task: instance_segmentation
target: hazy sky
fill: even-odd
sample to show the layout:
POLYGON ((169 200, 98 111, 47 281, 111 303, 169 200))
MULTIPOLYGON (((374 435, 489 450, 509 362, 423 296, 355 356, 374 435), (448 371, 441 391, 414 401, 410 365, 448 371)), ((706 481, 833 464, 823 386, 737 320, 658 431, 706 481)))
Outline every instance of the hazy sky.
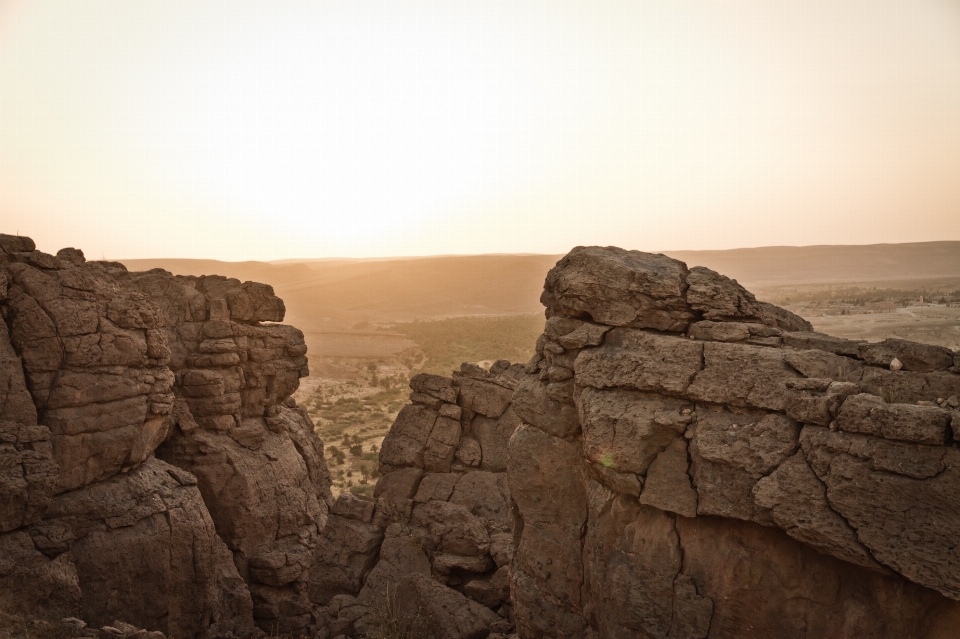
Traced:
POLYGON ((914 0, 706 2, 376 2, 0 0, 0 232, 30 234, 44 251, 77 245, 91 257, 207 257, 227 260, 491 252, 564 252, 576 244, 610 244, 654 250, 960 239, 960 2, 914 0))

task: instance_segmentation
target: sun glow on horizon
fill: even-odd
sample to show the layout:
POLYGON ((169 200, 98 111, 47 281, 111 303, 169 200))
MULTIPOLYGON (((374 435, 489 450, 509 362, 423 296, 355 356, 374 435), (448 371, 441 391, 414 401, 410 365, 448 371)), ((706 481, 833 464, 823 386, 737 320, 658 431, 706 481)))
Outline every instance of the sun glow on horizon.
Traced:
POLYGON ((853 244, 960 239, 960 5, 949 1, 549 3, 419 2, 127 2, 50 0, 0 3, 0 232, 30 234, 45 251, 73 244, 98 257, 202 257, 237 261, 330 256, 358 257, 472 253, 562 253, 577 244, 615 244, 638 249, 712 249, 768 245, 853 244))

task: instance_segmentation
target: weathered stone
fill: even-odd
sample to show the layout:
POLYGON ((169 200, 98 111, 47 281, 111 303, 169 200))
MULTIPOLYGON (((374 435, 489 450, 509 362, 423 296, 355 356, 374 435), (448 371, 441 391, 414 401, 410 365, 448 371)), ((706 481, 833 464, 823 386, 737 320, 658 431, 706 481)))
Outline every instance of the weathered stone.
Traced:
POLYGON ((860 433, 909 442, 933 445, 941 445, 945 443, 951 418, 950 412, 935 406, 921 406, 906 404, 886 404, 882 398, 867 394, 860 394, 846 398, 837 415, 838 426, 844 431, 860 433))
POLYGON ((462 429, 459 421, 444 417, 439 417, 436 421, 427 441, 423 454, 423 464, 426 471, 445 472, 449 470, 461 439, 462 429))
MULTIPOLYGON (((960 560, 952 550, 955 530, 960 526, 956 513, 960 511, 960 496, 953 488, 960 472, 960 452, 952 448, 926 447, 930 454, 940 458, 945 468, 935 476, 923 479, 875 470, 870 460, 848 452, 847 440, 827 430, 810 427, 803 431, 803 448, 813 470, 826 486, 828 503, 857 531, 858 538, 875 559, 916 583, 933 589, 952 599, 960 599, 960 560)), ((856 451, 866 456, 871 451, 856 451)))
POLYGON ((813 330, 809 323, 793 313, 766 303, 758 302, 754 296, 735 281, 704 267, 693 267, 687 275, 686 280, 689 287, 686 293, 686 298, 691 308, 702 313, 704 320, 728 321, 734 320, 752 321, 789 331, 813 330))
POLYGON ((459 555, 484 555, 489 553, 490 539, 483 521, 470 513, 466 507, 457 504, 435 501, 415 505, 413 512, 413 521, 418 525, 428 528, 434 545, 447 553, 459 555))
POLYGON ((705 344, 676 337, 663 336, 630 329, 614 329, 607 334, 602 346, 582 351, 575 363, 576 380, 578 384, 597 388, 622 387, 672 394, 684 393, 700 371, 705 344))
POLYGON ((584 542, 591 599, 595 607, 593 615, 600 636, 622 636, 628 633, 641 636, 666 637, 670 629, 673 607, 674 582, 681 568, 681 552, 672 517, 656 509, 638 505, 632 500, 618 495, 606 508, 591 517, 584 542))
POLYGON ((493 418, 500 417, 510 402, 514 391, 496 383, 489 383, 475 379, 465 378, 460 380, 460 386, 459 405, 476 413, 493 418))
POLYGON ((421 480, 414 499, 415 503, 421 503, 433 500, 442 501, 448 501, 460 477, 460 474, 446 473, 425 473, 421 480))
POLYGON ((576 247, 556 264, 547 276, 541 301, 554 314, 577 318, 587 318, 601 324, 683 332, 693 316, 684 299, 687 270, 683 263, 664 256, 624 250, 614 247, 576 247))
POLYGON ((506 470, 507 462, 507 446, 510 438, 521 422, 512 406, 507 408, 496 421, 482 416, 475 417, 471 424, 472 430, 481 448, 481 469, 496 472, 502 472, 506 470))
POLYGON ((873 344, 864 344, 859 347, 859 356, 868 363, 880 366, 889 366, 894 358, 902 363, 902 370, 909 371, 925 372, 944 371, 953 366, 953 352, 949 349, 939 346, 918 343, 900 339, 887 339, 879 343, 873 344))
POLYGON ((613 492, 629 495, 636 497, 640 496, 643 483, 638 475, 631 473, 624 473, 618 472, 602 464, 594 463, 586 464, 585 470, 588 476, 606 487, 613 492))
POLYGON ((580 349, 587 346, 597 346, 602 343, 604 334, 610 329, 610 327, 588 322, 583 322, 576 328, 568 333, 562 334, 556 338, 557 342, 566 349, 580 349))
POLYGON ((640 503, 687 517, 695 517, 697 512, 697 494, 690 484, 689 465, 686 442, 682 437, 677 437, 668 447, 664 449, 650 465, 642 492, 639 497, 640 503))
POLYGON ((828 555, 874 570, 886 572, 857 540, 856 531, 844 520, 832 510, 827 500, 825 487, 808 466, 802 450, 788 459, 772 473, 758 482, 753 491, 758 506, 771 509, 775 523, 792 537, 828 555))
POLYGON ((339 495, 330 510, 330 514, 368 523, 372 521, 374 512, 375 504, 372 500, 364 498, 344 492, 339 495))
POLYGON ((712 598, 713 610, 709 626, 710 636, 749 639, 861 636, 891 639, 908 636, 947 639, 960 618, 960 606, 927 589, 828 557, 791 539, 779 530, 721 518, 698 517, 694 519, 678 518, 677 524, 683 556, 684 573, 690 577, 698 591, 712 598))
POLYGON ((431 573, 431 565, 417 538, 407 535, 403 535, 398 525, 394 524, 389 528, 380 548, 378 561, 367 577, 363 588, 358 595, 358 602, 369 605, 375 605, 386 597, 389 589, 396 592, 401 581, 409 575, 421 575, 428 578, 431 573))
POLYGON ((797 450, 799 429, 796 423, 783 415, 771 414, 760 417, 723 412, 699 412, 696 433, 691 442, 692 473, 698 496, 697 512, 701 515, 712 515, 754 521, 765 524, 774 523, 768 511, 754 503, 753 489, 759 479, 768 474, 797 450))
POLYGON ((785 332, 782 337, 784 345, 802 350, 817 350, 853 357, 859 357, 859 347, 867 342, 863 340, 849 340, 811 331, 800 331, 798 332, 785 332))
POLYGON ((405 620, 412 632, 424 633, 429 632, 446 639, 481 639, 489 635, 491 627, 500 626, 502 621, 492 610, 437 582, 423 575, 413 574, 404 577, 397 589, 405 595, 399 599, 399 617, 405 620))
POLYGON ((312 602, 324 605, 337 595, 346 594, 355 595, 360 592, 363 585, 363 579, 376 562, 379 549, 384 533, 372 524, 332 515, 321 533, 309 577, 309 597, 312 602))
POLYGON ((438 413, 416 404, 410 404, 401 409, 394 424, 383 441, 380 454, 380 463, 394 467, 411 466, 423 467, 423 455, 427 440, 438 418, 438 413))
MULTIPOLYGON (((156 628, 173 637, 196 636, 205 630, 212 614, 215 621, 250 620, 251 599, 226 547, 217 535, 196 486, 183 486, 167 472, 169 466, 160 460, 152 459, 130 473, 57 496, 47 513, 46 518, 67 524, 76 539, 69 552, 83 594, 81 616, 94 625, 106 625, 121 615, 139 627, 156 628)), ((237 630, 251 630, 240 625, 237 630)))
POLYGON ((410 387, 416 392, 430 395, 447 403, 455 404, 457 400, 457 390, 452 379, 436 375, 424 373, 420 373, 412 377, 410 381, 410 387))
POLYGON ((374 498, 382 498, 394 505, 395 508, 404 509, 407 501, 413 498, 417 492, 420 479, 423 475, 423 471, 418 468, 405 468, 385 474, 378 482, 374 491, 374 498))
POLYGON ((587 387, 578 396, 577 401, 583 432, 583 448, 586 459, 616 471, 645 474, 649 465, 678 435, 682 435, 692 418, 691 414, 692 404, 663 398, 659 396, 635 391, 613 390, 605 391, 587 387))
POLYGON ((4 613, 60 619, 64 617, 81 615, 81 589, 76 567, 66 551, 73 540, 71 532, 69 542, 51 557, 41 552, 27 533, 22 530, 0 535, 0 601, 4 601, 4 613))
POLYGON ((449 499, 450 503, 462 505, 474 515, 486 520, 488 529, 508 530, 512 524, 507 503, 509 496, 504 494, 506 490, 506 476, 502 473, 492 473, 484 471, 474 471, 466 473, 460 477, 449 499))
POLYGON ((580 429, 576 408, 571 395, 567 401, 560 401, 549 396, 547 390, 547 385, 541 383, 535 375, 526 375, 521 380, 513 396, 512 407, 519 419, 523 422, 536 427, 551 435, 564 438, 574 436, 580 429))
POLYGON ((508 600, 510 596, 509 586, 510 578, 510 570, 508 566, 501 566, 490 578, 481 578, 468 581, 464 587, 464 592, 468 597, 489 608, 496 609, 508 600))
POLYGON ((784 361, 784 356, 781 350, 748 345, 716 343, 707 342, 703 346, 703 369, 685 390, 691 398, 712 403, 780 411, 784 409, 787 396, 786 382, 797 377, 797 373, 784 361))
POLYGON ((482 458, 482 450, 480 445, 477 440, 472 437, 463 437, 460 442, 455 454, 455 460, 467 468, 475 468, 481 465, 482 458))

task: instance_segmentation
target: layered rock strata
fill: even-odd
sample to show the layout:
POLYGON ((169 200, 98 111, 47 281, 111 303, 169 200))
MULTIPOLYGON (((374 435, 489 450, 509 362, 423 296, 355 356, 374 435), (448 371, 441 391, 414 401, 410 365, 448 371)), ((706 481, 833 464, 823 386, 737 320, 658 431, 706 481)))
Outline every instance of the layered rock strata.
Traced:
POLYGON ((958 449, 960 370, 957 355, 947 349, 897 340, 871 344, 816 334, 804 319, 757 300, 733 280, 666 257, 612 248, 580 247, 565 256, 547 276, 542 301, 548 310, 545 330, 513 396, 512 407, 521 421, 507 449, 509 485, 517 520, 511 578, 517 628, 521 637, 763 638, 770 637, 949 637, 960 627, 960 564, 955 548, 960 535, 960 456, 958 449))
POLYGON ((326 607, 331 635, 363 635, 382 622, 382 610, 391 609, 413 632, 430 630, 432 636, 454 639, 499 636, 513 629, 509 591, 513 525, 506 471, 508 443, 520 422, 509 404, 523 367, 500 360, 488 371, 467 363, 451 378, 422 373, 411 380, 411 403, 402 409, 383 443, 380 455, 380 473, 373 501, 342 493, 332 508, 309 586, 313 601, 326 607))
POLYGON ((131 274, 119 263, 85 261, 80 251, 66 248, 54 256, 37 251, 29 238, 0 235, 0 514, 0 605, 31 615, 52 618, 79 617, 98 627, 118 620, 175 638, 248 635, 256 624, 275 631, 308 629, 318 621, 306 596, 309 568, 331 500, 322 446, 307 416, 288 399, 307 370, 302 333, 272 322, 283 320, 284 306, 268 286, 218 277, 174 277, 163 270, 131 274))

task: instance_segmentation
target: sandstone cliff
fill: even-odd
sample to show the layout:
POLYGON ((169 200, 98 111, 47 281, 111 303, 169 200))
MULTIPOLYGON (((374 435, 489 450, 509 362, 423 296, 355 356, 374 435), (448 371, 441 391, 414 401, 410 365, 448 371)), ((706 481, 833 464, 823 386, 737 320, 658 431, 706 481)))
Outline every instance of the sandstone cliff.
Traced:
POLYGON ((489 371, 467 364, 450 378, 419 374, 411 382, 413 394, 382 445, 375 500, 345 494, 332 501, 322 445, 308 417, 289 397, 307 371, 302 333, 282 324, 284 306, 268 286, 218 277, 175 277, 161 270, 133 274, 114 262, 86 262, 76 249, 40 254, 28 238, 0 235, 0 609, 56 620, 80 616, 107 637, 245 637, 262 631, 303 633, 320 638, 373 635, 399 620, 444 639, 493 639, 516 630, 521 637, 685 638, 768 637, 954 637, 960 624, 960 502, 960 360, 947 349, 897 340, 868 344, 817 334, 798 316, 757 300, 732 279, 669 258, 612 248, 577 248, 559 262, 545 281, 546 326, 527 366, 497 362, 489 371))
POLYGON ((272 323, 283 319, 284 305, 267 286, 218 277, 174 277, 162 270, 131 274, 119 263, 85 261, 80 250, 64 248, 56 257, 37 251, 29 238, 0 235, 0 544, 0 604, 31 615, 52 618, 75 616, 99 627, 117 620, 177 637, 248 635, 258 626, 276 631, 308 628, 314 621, 306 597, 309 565, 331 501, 323 448, 308 417, 287 399, 307 372, 303 336, 297 329, 272 323))
POLYGON ((518 517, 512 576, 513 603, 520 637, 949 637, 960 627, 960 565, 955 549, 960 530, 960 455, 956 446, 960 373, 956 355, 947 349, 897 340, 868 345, 814 333, 803 319, 758 301, 734 281, 663 256, 596 247, 573 249, 547 276, 542 301, 547 308, 546 328, 513 398, 512 407, 523 423, 509 441, 509 486, 518 517))

